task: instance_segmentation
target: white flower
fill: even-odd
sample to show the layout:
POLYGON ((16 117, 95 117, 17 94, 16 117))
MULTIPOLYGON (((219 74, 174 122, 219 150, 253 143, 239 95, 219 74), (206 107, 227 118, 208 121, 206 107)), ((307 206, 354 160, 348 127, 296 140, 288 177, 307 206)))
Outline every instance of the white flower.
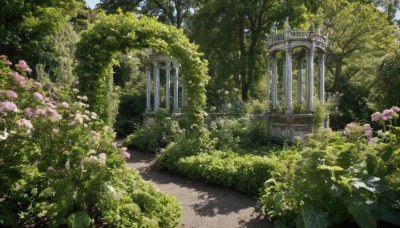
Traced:
POLYGON ((7 130, 6 128, 3 132, 3 134, 0 134, 0 141, 6 140, 8 138, 9 134, 7 131, 7 130))

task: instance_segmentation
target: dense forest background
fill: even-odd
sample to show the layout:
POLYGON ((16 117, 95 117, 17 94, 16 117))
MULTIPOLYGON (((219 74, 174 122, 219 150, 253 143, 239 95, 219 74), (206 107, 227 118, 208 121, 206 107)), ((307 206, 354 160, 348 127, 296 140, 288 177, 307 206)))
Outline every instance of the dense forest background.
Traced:
MULTIPOLYGON (((397 105, 400 97, 397 89, 400 85, 400 55, 398 51, 399 42, 399 21, 395 20, 395 15, 400 6, 400 0, 364 0, 360 1, 332 0, 323 1, 317 0, 250 0, 246 1, 230 0, 101 0, 94 9, 88 8, 83 0, 49 1, 34 1, 0 0, 0 37, 0 53, 7 55, 12 62, 22 58, 31 64, 34 71, 30 76, 39 79, 48 90, 56 94, 64 88, 76 84, 78 80, 73 70, 77 63, 74 56, 75 45, 79 40, 79 34, 90 26, 96 19, 97 12, 104 11, 108 14, 116 14, 120 12, 134 12, 139 18, 146 14, 155 17, 161 22, 183 29, 186 35, 199 46, 208 62, 210 82, 207 86, 207 111, 237 112, 237 106, 246 102, 267 102, 267 65, 268 59, 266 39, 272 27, 283 28, 283 23, 288 16, 291 27, 308 30, 312 23, 321 28, 323 33, 329 36, 326 66, 326 90, 331 110, 331 126, 336 129, 342 129, 347 122, 367 120, 374 110, 397 105)), ((140 56, 147 53, 123 53, 118 60, 119 64, 114 67, 115 85, 120 86, 121 102, 116 128, 118 132, 125 136, 124 128, 135 128, 135 124, 139 122, 144 106, 144 77, 141 71, 140 56)))

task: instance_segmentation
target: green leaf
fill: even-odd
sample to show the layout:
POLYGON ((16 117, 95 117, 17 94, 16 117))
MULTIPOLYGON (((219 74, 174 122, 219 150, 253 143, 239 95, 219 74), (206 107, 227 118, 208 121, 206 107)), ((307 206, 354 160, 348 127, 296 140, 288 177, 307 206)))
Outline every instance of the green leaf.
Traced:
POLYGON ((91 222, 91 219, 88 214, 86 210, 82 210, 73 213, 68 216, 68 227, 72 228, 76 228, 89 227, 91 222))
POLYGON ((327 223, 328 213, 323 211, 319 208, 314 207, 314 206, 309 204, 305 204, 302 208, 301 211, 303 218, 305 227, 308 228, 318 228, 327 227, 327 223))
POLYGON ((358 225, 359 225, 363 228, 374 228, 378 225, 377 224, 373 216, 365 214, 360 214, 360 215, 355 217, 355 219, 358 225))

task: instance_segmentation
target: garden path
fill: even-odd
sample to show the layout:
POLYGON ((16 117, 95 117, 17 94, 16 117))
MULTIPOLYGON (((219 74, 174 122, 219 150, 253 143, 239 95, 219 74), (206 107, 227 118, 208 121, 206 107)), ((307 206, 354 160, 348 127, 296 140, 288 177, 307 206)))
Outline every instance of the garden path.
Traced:
POLYGON ((163 192, 174 195, 180 202, 183 209, 183 221, 180 227, 189 228, 233 228, 237 227, 242 228, 247 227, 251 228, 272 227, 268 220, 258 213, 255 209, 256 200, 251 196, 229 189, 221 187, 213 186, 189 180, 183 177, 175 176, 168 173, 158 171, 153 167, 155 156, 151 154, 130 150, 131 158, 127 161, 126 166, 138 169, 144 179, 156 185, 163 192))

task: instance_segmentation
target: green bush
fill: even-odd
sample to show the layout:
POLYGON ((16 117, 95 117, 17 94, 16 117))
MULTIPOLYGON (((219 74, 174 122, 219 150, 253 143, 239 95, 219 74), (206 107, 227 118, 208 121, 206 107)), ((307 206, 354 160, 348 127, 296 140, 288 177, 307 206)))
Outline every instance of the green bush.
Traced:
POLYGON ((157 158, 156 163, 158 169, 164 169, 170 172, 186 176, 195 180, 202 180, 212 184, 220 185, 228 187, 232 187, 240 191, 256 195, 263 186, 264 182, 270 177, 269 170, 273 167, 274 161, 263 156, 247 154, 242 155, 232 152, 218 151, 214 151, 212 143, 200 145, 195 145, 196 140, 184 139, 180 139, 178 143, 173 142, 168 145, 157 158))
POLYGON ((173 120, 167 112, 160 111, 154 116, 148 118, 147 122, 130 135, 123 141, 123 145, 132 148, 138 149, 142 151, 156 152, 167 145, 171 142, 176 138, 178 134, 183 134, 184 130, 180 129, 179 124, 177 120, 173 120))
POLYGON ((132 134, 143 121, 143 115, 145 108, 145 94, 135 94, 133 95, 125 95, 121 96, 120 101, 118 112, 114 126, 116 132, 118 137, 125 137, 130 134, 132 134))
POLYGON ((42 91, 40 82, 22 76, 31 70, 23 60, 17 64, 17 72, 10 69, 11 64, 4 55, 0 57, 0 223, 2 227, 17 227, 32 226, 55 227, 125 226, 130 227, 174 227, 178 225, 183 214, 177 202, 170 196, 164 195, 142 180, 138 173, 125 167, 125 158, 130 157, 125 148, 119 148, 114 143, 115 133, 99 119, 96 113, 87 111, 86 96, 79 96, 77 90, 65 91, 71 95, 61 102, 42 91))
MULTIPOLYGON (((355 133, 344 133, 348 136, 343 136, 338 132, 332 132, 328 130, 320 132, 307 140, 306 146, 286 148, 276 159, 280 161, 271 172, 271 178, 265 184, 265 188, 259 201, 265 214, 279 226, 316 227, 327 227, 347 221, 355 221, 360 227, 375 227, 380 220, 400 225, 399 197, 400 197, 399 185, 390 181, 399 176, 399 149, 384 143, 366 144, 366 136, 362 137, 356 129, 355 133), (355 139, 356 134, 360 137, 355 139)), ((359 129, 354 123, 345 128, 359 129)))

